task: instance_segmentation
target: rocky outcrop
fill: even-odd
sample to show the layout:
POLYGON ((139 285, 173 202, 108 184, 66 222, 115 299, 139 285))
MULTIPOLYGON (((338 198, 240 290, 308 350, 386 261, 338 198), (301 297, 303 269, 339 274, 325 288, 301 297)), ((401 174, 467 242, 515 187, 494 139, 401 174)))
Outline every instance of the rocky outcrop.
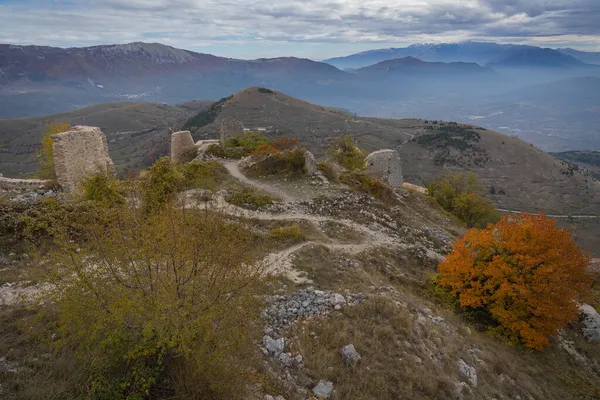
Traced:
POLYGON ((309 176, 313 175, 318 172, 319 172, 318 166, 315 158, 313 154, 309 151, 305 151, 304 156, 304 167, 306 171, 306 172, 309 176))
POLYGON ((179 131, 171 134, 171 150, 170 152, 171 162, 176 165, 191 161, 196 157, 197 153, 197 148, 194 142, 190 131, 179 131))
POLYGON ((477 374, 475 368, 468 365, 464 360, 460 359, 458 362, 458 369, 460 374, 466 378, 473 387, 477 387, 478 383, 478 379, 477 374))
POLYGON ((207 153, 209 149, 212 145, 219 145, 221 141, 212 139, 210 140, 201 140, 195 143, 195 145, 197 149, 196 159, 201 161, 205 160, 209 158, 207 153))
POLYGON ((97 173, 114 174, 114 165, 109 155, 106 137, 99 128, 88 126, 74 126, 69 131, 53 135, 53 155, 55 166, 55 171, 58 183, 66 192, 71 192, 88 177, 97 173))
POLYGON ((319 398, 326 399, 330 399, 333 392, 333 383, 329 381, 320 380, 317 384, 312 390, 313 394, 319 398))
POLYGON ((582 333, 585 339, 589 341, 596 341, 600 340, 600 315, 591 305, 585 304, 580 304, 579 307, 581 313, 582 329, 582 333))
POLYGON ((386 149, 382 149, 374 152, 368 155, 366 161, 367 174, 380 179, 388 183, 393 188, 401 188, 403 182, 401 158, 396 150, 386 149))

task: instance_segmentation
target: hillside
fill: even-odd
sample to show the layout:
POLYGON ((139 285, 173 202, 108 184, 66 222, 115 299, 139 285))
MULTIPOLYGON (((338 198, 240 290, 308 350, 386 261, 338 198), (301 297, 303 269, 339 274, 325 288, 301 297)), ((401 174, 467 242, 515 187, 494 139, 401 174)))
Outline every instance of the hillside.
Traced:
POLYGON ((352 135, 365 150, 371 151, 383 148, 400 148, 403 159, 404 174, 409 182, 421 185, 448 170, 470 170, 480 176, 489 191, 493 186, 504 193, 495 195, 494 200, 499 207, 509 209, 535 211, 542 209, 554 213, 600 213, 600 187, 598 183, 587 181, 583 174, 572 173, 567 166, 548 154, 519 139, 487 130, 447 124, 442 126, 415 119, 380 119, 359 117, 292 98, 280 92, 262 93, 256 88, 249 88, 236 94, 224 102, 215 116, 215 122, 198 128, 197 136, 206 138, 215 136, 221 119, 228 116, 241 120, 246 128, 266 128, 268 136, 296 136, 319 156, 323 156, 332 138, 342 135, 352 135), (478 137, 474 140, 465 140, 466 132, 472 132, 478 137), (428 137, 432 140, 419 140, 419 137, 428 137))
POLYGON ((550 153, 554 156, 561 160, 573 165, 578 168, 582 168, 597 180, 600 180, 600 152, 596 151, 566 151, 568 152, 550 153))
POLYGON ((446 63, 438 62, 426 62, 414 57, 397 58, 380 62, 374 65, 357 69, 356 72, 360 74, 387 73, 412 74, 429 74, 433 77, 449 74, 456 75, 469 74, 471 78, 475 78, 479 74, 490 74, 494 73, 490 69, 482 67, 475 63, 459 62, 446 63))
MULTIPOLYGON (((570 287, 560 286, 587 265, 583 256, 571 274, 546 273, 555 258, 561 260, 563 247, 551 248, 550 238, 531 229, 516 239, 519 253, 508 246, 493 264, 514 273, 501 280, 519 306, 500 308, 537 331, 531 317, 553 325, 544 334, 544 349, 532 350, 521 333, 487 310, 492 307, 463 308, 436 277, 441 262, 453 256, 452 247, 467 232, 464 224, 445 211, 427 194, 408 190, 397 193, 372 176, 372 186, 346 186, 333 180, 326 182, 308 174, 304 163, 264 170, 236 159, 213 158, 173 166, 167 158, 125 183, 96 176, 94 182, 110 183, 78 198, 33 201, 15 193, 5 193, 0 212, 0 250, 0 392, 4 400, 103 398, 250 400, 460 400, 497 399, 596 400, 600 394, 599 327, 593 321, 577 322, 578 310, 572 310, 573 324, 551 313, 580 297, 570 287), (25 239, 48 244, 32 256, 25 239), (528 280, 540 268, 547 287, 528 280), (545 300, 522 305, 532 292, 545 300), (173 184, 176 175, 183 177, 185 184, 173 184), (535 271, 522 273, 523 265, 535 271)), ((597 316, 598 294, 593 292, 585 309, 587 316, 597 316)), ((296 100, 295 106, 306 115, 316 107, 296 100)), ((456 125, 452 126, 455 144, 461 143, 456 125)), ((298 154, 305 156, 300 148, 276 154, 298 154)), ((422 143, 436 144, 436 137, 422 143)), ((238 103, 246 97, 235 94, 238 103)))
POLYGON ((40 143, 41 136, 45 132, 47 123, 53 121, 65 121, 75 125, 88 125, 100 127, 107 137, 110 154, 119 173, 124 174, 130 171, 152 163, 158 157, 166 154, 168 150, 170 130, 179 126, 188 118, 196 113, 211 102, 197 101, 174 106, 154 103, 110 103, 96 105, 65 113, 39 117, 16 119, 0 119, 0 172, 10 177, 32 176, 39 167, 36 158, 36 150, 40 143))

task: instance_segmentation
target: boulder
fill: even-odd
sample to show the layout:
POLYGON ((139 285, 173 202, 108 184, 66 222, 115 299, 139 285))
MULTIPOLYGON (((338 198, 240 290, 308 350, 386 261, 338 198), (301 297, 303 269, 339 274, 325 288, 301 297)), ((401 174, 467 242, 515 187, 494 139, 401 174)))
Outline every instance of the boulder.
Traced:
POLYGON ((585 339, 589 341, 595 341, 600 340, 600 315, 591 305, 585 304, 580 304, 579 307, 581 313, 582 329, 582 333, 585 339))
POLYGON ((313 175, 319 171, 317 163, 315 158, 313 154, 309 151, 305 151, 304 156, 304 165, 306 172, 309 176, 313 175))
POLYGON ((279 357, 283 352, 285 345, 285 340, 283 337, 279 339, 275 340, 270 337, 265 335, 262 340, 264 348, 267 350, 268 354, 274 357, 279 357))
POLYGON ((356 350, 353 344, 349 344, 342 347, 340 350, 343 362, 349 367, 353 367, 361 360, 361 356, 356 350))
POLYGON ((313 394, 319 398, 330 399, 331 396, 333 391, 333 383, 329 381, 320 380, 317 384, 312 390, 313 394))

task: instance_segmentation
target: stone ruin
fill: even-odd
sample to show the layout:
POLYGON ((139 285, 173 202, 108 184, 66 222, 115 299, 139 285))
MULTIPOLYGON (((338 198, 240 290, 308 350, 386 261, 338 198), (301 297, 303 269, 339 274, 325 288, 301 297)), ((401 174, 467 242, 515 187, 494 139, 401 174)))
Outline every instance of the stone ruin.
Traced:
POLYGON ((368 155, 366 161, 366 171, 368 175, 378 178, 388 183, 393 188, 401 188, 403 183, 402 168, 400 154, 395 150, 387 149, 383 149, 374 152, 368 155))
POLYGON ((190 161, 196 157, 197 148, 194 142, 190 131, 180 131, 171 134, 171 151, 170 155, 172 164, 179 164, 184 163, 190 161))
POLYGON ((171 134, 171 141, 170 156, 173 164, 179 164, 188 162, 194 160, 194 159, 203 160, 209 147, 215 144, 219 144, 220 140, 201 140, 195 143, 194 142, 190 131, 179 131, 171 134))
POLYGON ((113 163, 108 153, 108 149, 106 137, 98 127, 84 126, 74 126, 69 131, 53 135, 53 153, 56 175, 58 184, 67 192, 71 192, 84 180, 91 175, 98 173, 113 174, 115 172, 113 163))
POLYGON ((219 134, 219 138, 221 145, 224 145, 227 139, 231 137, 235 137, 237 135, 242 135, 244 132, 244 126, 242 122, 231 117, 226 117, 221 120, 220 125, 219 134))

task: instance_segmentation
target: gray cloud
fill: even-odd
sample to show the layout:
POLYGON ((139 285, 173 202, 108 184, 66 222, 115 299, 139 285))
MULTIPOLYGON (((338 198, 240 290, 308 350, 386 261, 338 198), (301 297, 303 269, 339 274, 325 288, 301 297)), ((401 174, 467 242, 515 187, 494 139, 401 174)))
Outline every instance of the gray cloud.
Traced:
POLYGON ((426 2, 418 0, 280 0, 276 2, 263 0, 74 0, 50 4, 40 0, 21 0, 0 4, 0 42, 29 43, 66 46, 105 43, 119 43, 136 40, 159 41, 186 48, 199 48, 203 46, 223 46, 245 44, 258 47, 262 45, 349 44, 383 42, 387 43, 432 40, 486 39, 528 41, 559 43, 556 39, 563 37, 568 44, 578 40, 588 46, 600 43, 600 2, 596 0, 430 0, 426 2))

